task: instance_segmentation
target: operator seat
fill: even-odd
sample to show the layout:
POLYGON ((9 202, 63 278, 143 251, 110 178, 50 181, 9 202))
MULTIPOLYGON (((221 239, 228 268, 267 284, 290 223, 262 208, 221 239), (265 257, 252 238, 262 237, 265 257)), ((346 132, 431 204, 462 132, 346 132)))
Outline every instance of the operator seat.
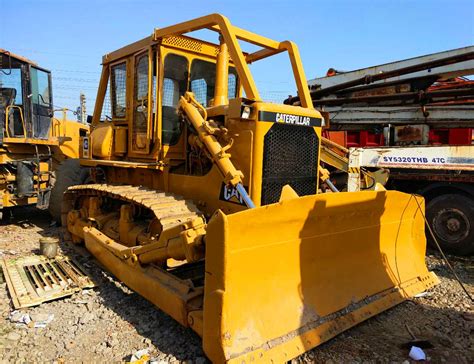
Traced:
MULTIPOLYGON (((15 105, 15 99, 18 91, 14 88, 0 88, 0 133, 3 138, 6 118, 6 107, 15 105)), ((17 108, 12 108, 14 109, 10 109, 8 117, 9 119, 8 125, 9 127, 9 135, 12 136, 23 135, 23 126, 20 113, 17 108)))

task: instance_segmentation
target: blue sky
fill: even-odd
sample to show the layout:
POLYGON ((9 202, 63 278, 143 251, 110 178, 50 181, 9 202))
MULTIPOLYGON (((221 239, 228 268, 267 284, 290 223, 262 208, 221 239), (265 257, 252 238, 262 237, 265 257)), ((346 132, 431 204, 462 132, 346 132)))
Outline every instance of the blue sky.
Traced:
MULTIPOLYGON (((474 0, 362 0, 358 1, 340 0, 327 1, 317 0, 232 1, 200 0, 147 1, 143 0, 88 1, 74 0, 0 0, 2 12, 0 24, 0 47, 25 56, 53 71, 53 88, 55 105, 73 108, 77 107, 80 90, 88 97, 88 111, 92 112, 100 71, 100 62, 103 54, 151 34, 154 27, 162 27, 214 12, 223 13, 236 25, 277 40, 293 40, 298 44, 308 80, 323 75, 330 66, 342 70, 350 70, 474 44, 474 0)), ((271 63, 252 66, 254 76, 264 97, 275 100, 296 92, 286 57, 279 56, 271 63)))

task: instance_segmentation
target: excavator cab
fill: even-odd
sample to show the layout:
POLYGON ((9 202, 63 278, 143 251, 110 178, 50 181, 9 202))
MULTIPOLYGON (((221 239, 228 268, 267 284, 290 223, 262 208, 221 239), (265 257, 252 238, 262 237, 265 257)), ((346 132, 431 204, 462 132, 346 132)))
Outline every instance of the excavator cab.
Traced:
POLYGON ((156 30, 150 36, 105 55, 90 135, 80 164, 91 169, 91 183, 70 187, 63 198, 62 221, 75 243, 82 243, 114 275, 172 317, 201 336, 205 353, 213 362, 286 362, 356 324, 436 284, 438 278, 427 270, 424 260, 425 244, 422 198, 393 191, 318 193, 322 114, 313 108, 297 47, 290 41, 278 42, 234 26, 223 16, 215 14, 156 30), (262 101, 248 64, 284 52, 288 54, 301 102, 300 107, 262 101), (186 33, 208 29, 219 34, 217 43, 190 37, 186 33), (243 42, 257 46, 257 50, 246 53, 240 47, 243 42))

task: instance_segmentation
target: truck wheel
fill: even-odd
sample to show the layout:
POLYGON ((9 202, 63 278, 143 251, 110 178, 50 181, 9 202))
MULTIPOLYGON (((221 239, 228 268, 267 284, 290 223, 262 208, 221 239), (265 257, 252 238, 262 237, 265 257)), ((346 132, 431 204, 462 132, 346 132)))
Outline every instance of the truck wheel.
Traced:
POLYGON ((90 173, 88 168, 81 167, 80 164, 79 159, 66 159, 59 164, 58 168, 54 172, 53 181, 53 186, 51 192, 49 204, 49 211, 52 217, 57 223, 61 223, 61 207, 64 193, 68 187, 84 183, 88 180, 90 173))
MULTIPOLYGON (((426 216, 436 238, 441 247, 444 251, 458 255, 468 255, 474 252, 474 200, 468 196, 457 194, 446 194, 434 198, 429 201, 426 208, 426 216)), ((432 246, 435 246, 433 239, 427 230, 427 237, 432 246)))

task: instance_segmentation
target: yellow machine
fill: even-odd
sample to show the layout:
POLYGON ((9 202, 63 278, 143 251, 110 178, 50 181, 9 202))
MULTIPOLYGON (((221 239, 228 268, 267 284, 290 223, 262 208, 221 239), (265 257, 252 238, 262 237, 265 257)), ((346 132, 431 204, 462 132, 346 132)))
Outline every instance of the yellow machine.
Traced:
POLYGON ((46 209, 51 206, 52 211, 56 211, 56 217, 60 217, 60 205, 65 188, 71 184, 83 182, 82 178, 77 178, 81 173, 77 159, 79 155, 80 138, 88 133, 89 127, 77 122, 54 118, 53 109, 51 73, 25 58, 0 49, 0 214, 6 209, 18 206, 34 204, 41 209, 46 209), (70 176, 62 174, 56 176, 57 168, 70 176), (68 158, 76 158, 76 161, 64 161, 68 158), (55 180, 59 181, 53 189, 55 180), (65 185, 66 180, 70 182, 65 185))
POLYGON ((313 108, 297 47, 291 41, 278 42, 233 26, 224 16, 214 14, 154 31, 152 35, 104 56, 102 73, 93 118, 93 129, 83 151, 82 165, 91 168, 92 183, 70 187, 64 197, 62 220, 74 242, 84 242, 88 250, 114 275, 183 325, 189 327, 202 337, 205 354, 214 362, 284 362, 318 345, 354 325, 436 284, 437 276, 427 271, 424 260, 425 250, 424 221, 417 204, 423 205, 423 199, 394 191, 318 194, 318 171, 322 116, 313 108), (283 52, 288 53, 301 100, 301 107, 262 102, 248 64, 283 52), (219 45, 192 38, 182 34, 206 28, 219 34, 219 45), (244 53, 239 45, 245 42, 258 47, 253 53, 244 53))

